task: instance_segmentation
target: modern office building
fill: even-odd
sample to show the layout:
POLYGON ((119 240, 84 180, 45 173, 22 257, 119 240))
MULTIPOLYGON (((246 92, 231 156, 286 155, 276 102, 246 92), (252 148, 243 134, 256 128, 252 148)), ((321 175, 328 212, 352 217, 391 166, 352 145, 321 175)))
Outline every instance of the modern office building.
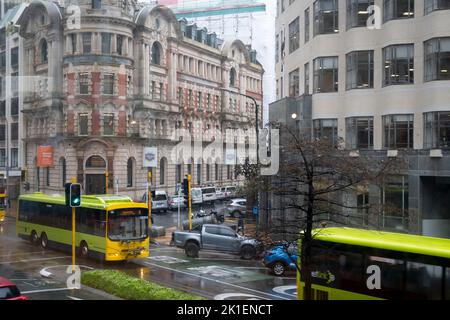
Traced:
POLYGON ((276 63, 277 101, 270 108, 276 108, 292 102, 297 96, 311 96, 311 135, 317 138, 326 136, 334 139, 343 138, 348 149, 355 155, 365 153, 388 157, 407 157, 411 168, 404 175, 393 178, 381 192, 370 191, 366 194, 354 194, 354 204, 361 205, 365 203, 391 203, 401 209, 402 214, 393 216, 382 213, 378 222, 379 228, 450 237, 450 93, 450 1, 378 0, 279 0, 276 23, 276 63))
POLYGON ((88 195, 103 193, 108 185, 108 193, 119 192, 139 199, 146 190, 148 171, 152 172, 152 187, 173 193, 185 174, 192 174, 194 186, 232 184, 236 182, 233 165, 225 162, 224 143, 211 149, 205 148, 224 134, 233 141, 246 137, 242 132, 248 132, 249 140, 256 121, 254 101, 243 96, 252 96, 260 106, 262 102, 262 83, 263 69, 240 40, 227 41, 219 48, 217 36, 205 29, 179 21, 171 10, 161 5, 141 6, 134 1, 120 2, 111 0, 97 1, 86 0, 57 2, 34 0, 26 9, 19 20, 20 34, 23 38, 23 76, 30 80, 24 90, 25 157, 24 161, 28 169, 27 178, 30 189, 53 193, 62 191, 65 183, 76 177, 88 195), (200 154, 196 146, 186 161, 186 153, 193 148, 187 134, 200 141, 200 154), (70 17, 74 12, 66 8, 75 3, 80 9, 80 18, 70 17), (176 129, 185 129, 188 133, 182 137, 175 135, 176 129), (180 142, 188 143, 187 149, 179 150, 180 142))

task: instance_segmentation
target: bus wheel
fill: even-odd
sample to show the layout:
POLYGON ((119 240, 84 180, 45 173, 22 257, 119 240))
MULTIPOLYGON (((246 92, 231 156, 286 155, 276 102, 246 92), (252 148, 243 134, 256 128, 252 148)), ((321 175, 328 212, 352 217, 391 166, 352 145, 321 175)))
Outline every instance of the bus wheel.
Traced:
POLYGON ((31 233, 30 237, 30 241, 33 245, 37 245, 39 239, 37 234, 36 231, 33 230, 31 233))
POLYGON ((89 254, 89 249, 87 243, 84 241, 83 241, 80 243, 80 247, 79 252, 81 257, 83 258, 87 258, 89 254))
POLYGON ((42 233, 41 235, 40 242, 43 249, 46 249, 48 246, 48 238, 46 234, 47 233, 42 233))

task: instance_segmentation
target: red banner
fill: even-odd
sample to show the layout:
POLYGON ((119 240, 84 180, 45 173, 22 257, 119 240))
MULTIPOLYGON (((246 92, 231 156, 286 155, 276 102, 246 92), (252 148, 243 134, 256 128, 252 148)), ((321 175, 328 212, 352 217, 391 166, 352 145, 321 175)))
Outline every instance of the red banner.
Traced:
POLYGON ((53 147, 49 146, 38 146, 37 159, 37 167, 42 168, 48 167, 52 167, 53 165, 53 147))

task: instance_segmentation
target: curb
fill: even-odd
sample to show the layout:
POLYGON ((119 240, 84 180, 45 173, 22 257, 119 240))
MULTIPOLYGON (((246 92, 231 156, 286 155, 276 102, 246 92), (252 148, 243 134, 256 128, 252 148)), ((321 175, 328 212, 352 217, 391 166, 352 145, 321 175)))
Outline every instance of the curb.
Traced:
POLYGON ((101 290, 96 289, 82 284, 81 289, 105 298, 105 299, 102 300, 125 300, 101 290))

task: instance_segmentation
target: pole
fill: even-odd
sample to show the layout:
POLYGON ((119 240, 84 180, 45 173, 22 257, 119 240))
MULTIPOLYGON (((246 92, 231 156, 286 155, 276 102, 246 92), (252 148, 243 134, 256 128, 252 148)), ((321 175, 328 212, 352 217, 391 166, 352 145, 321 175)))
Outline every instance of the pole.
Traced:
POLYGON ((189 173, 188 178, 188 204, 189 208, 188 211, 189 227, 190 232, 192 229, 192 203, 191 186, 191 176, 189 173))
POLYGON ((178 219, 177 217, 178 225, 178 229, 181 230, 181 205, 180 201, 181 197, 181 185, 180 183, 178 190, 178 219))
MULTIPOLYGON (((72 272, 75 272, 76 254, 76 209, 74 206, 72 209, 72 272)), ((76 177, 72 177, 72 184, 76 183, 76 177)))
POLYGON ((106 187, 105 194, 108 194, 109 192, 109 174, 107 170, 105 173, 105 179, 106 185, 105 183, 106 187))
POLYGON ((152 226, 152 220, 151 222, 152 216, 152 200, 151 187, 152 173, 150 170, 148 173, 148 184, 147 197, 148 205, 149 227, 149 231, 151 234, 152 226))

